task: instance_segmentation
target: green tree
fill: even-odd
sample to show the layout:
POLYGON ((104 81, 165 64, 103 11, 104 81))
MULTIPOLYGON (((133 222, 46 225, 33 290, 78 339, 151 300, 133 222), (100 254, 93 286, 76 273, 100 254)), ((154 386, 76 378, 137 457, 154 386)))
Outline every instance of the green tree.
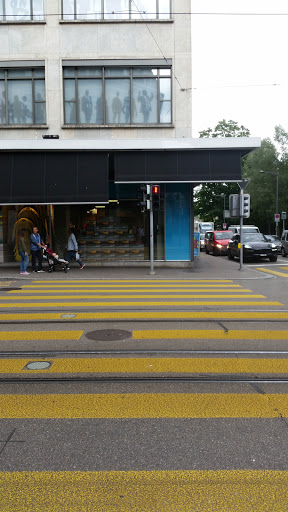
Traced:
MULTIPOLYGON (((194 211, 195 217, 199 217, 202 221, 209 221, 213 220, 221 227, 223 220, 224 198, 220 196, 225 193, 225 209, 229 210, 229 195, 232 194, 239 193, 239 187, 237 183, 205 183, 195 190, 194 197, 194 211)), ((218 122, 214 129, 210 128, 199 132, 200 138, 207 137, 246 137, 250 136, 249 130, 243 126, 239 126, 235 121, 231 120, 227 121, 224 119, 218 122)))

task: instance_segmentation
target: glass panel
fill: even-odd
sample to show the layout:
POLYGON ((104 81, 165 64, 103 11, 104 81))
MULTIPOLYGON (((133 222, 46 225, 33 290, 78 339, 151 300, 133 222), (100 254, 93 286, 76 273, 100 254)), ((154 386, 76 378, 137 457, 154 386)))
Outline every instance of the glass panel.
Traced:
POLYGON ((6 124, 6 110, 5 91, 5 83, 4 81, 0 81, 0 124, 6 124))
POLYGON ((63 68, 63 76, 66 77, 74 77, 76 75, 76 71, 74 67, 65 67, 67 68, 63 68))
MULTIPOLYGON (((127 122, 126 120, 127 116, 127 96, 130 97, 130 80, 122 79, 114 79, 110 80, 106 80, 105 83, 106 107, 106 124, 114 123, 119 124, 127 122), (123 109, 124 99, 126 104, 126 114, 124 115, 123 109)), ((129 113, 128 116, 129 119, 129 113)))
POLYGON ((102 70, 101 68, 91 67, 78 67, 77 74, 80 77, 102 77, 102 70))
POLYGON ((79 112, 80 124, 103 124, 103 114, 102 91, 102 80, 84 79, 86 80, 78 80, 78 94, 79 112))
POLYGON ((143 67, 139 68, 133 68, 133 75, 138 76, 157 76, 158 74, 158 70, 147 67, 143 67))
POLYGON ((166 261, 181 260, 183 261, 191 259, 190 234, 190 187, 185 184, 166 184, 166 210, 165 214, 166 218, 166 261))
POLYGON ((76 124, 76 102, 65 102, 65 123, 68 124, 76 124))
POLYGON ((160 123, 171 123, 172 120, 171 103, 170 101, 163 101, 165 102, 160 102, 160 123))
POLYGON ((43 80, 36 80, 34 81, 35 99, 36 103, 37 101, 41 102, 44 101, 45 103, 45 81, 43 80))
POLYGON ((40 68, 38 69, 34 69, 33 72, 34 77, 40 78, 44 78, 45 76, 45 71, 42 67, 40 70, 40 68))
POLYGON ((74 0, 63 0, 63 6, 62 19, 67 20, 75 19, 74 14, 74 0))
POLYGON ((0 0, 0 21, 3 21, 4 17, 3 16, 3 0, 0 0))
POLYGON ((169 67, 169 69, 167 68, 163 69, 165 68, 160 68, 159 71, 160 76, 171 76, 171 70, 169 67))
POLYGON ((102 15, 101 14, 101 0, 77 0, 76 6, 77 12, 77 19, 101 19, 102 15))
POLYGON ((65 101, 76 101, 75 90, 75 80, 65 80, 64 83, 64 93, 65 101))
POLYGON ((32 81, 22 80, 16 81, 8 81, 8 106, 9 124, 33 124, 32 107, 32 81))
POLYGON ((159 10, 159 18, 162 19, 170 19, 171 15, 170 14, 170 0, 158 0, 159 10))
POLYGON ((20 68, 18 69, 9 69, 8 72, 8 78, 17 78, 32 77, 32 70, 30 69, 24 69, 26 68, 20 69, 20 68))
POLYGON ((107 19, 129 19, 129 0, 104 0, 104 18, 107 19))
POLYGON ((113 67, 111 68, 105 68, 104 72, 105 76, 105 77, 116 76, 114 77, 126 76, 130 77, 130 69, 128 68, 113 67))
POLYGON ((5 71, 0 69, 0 78, 4 78, 5 76, 5 71))
POLYGON ((30 0, 10 0, 5 2, 6 10, 6 14, 7 20, 20 20, 22 21, 31 19, 30 2, 30 0))
POLYGON ((134 19, 155 19, 157 15, 156 14, 156 0, 132 0, 131 10, 132 16, 130 16, 134 19))
POLYGON ((33 20, 44 20, 44 9, 43 0, 33 0, 33 20))
POLYGON ((150 79, 145 78, 141 79, 133 79, 133 98, 137 106, 137 110, 133 118, 133 123, 157 123, 157 79, 150 79))
POLYGON ((35 123, 38 124, 45 124, 46 122, 46 113, 45 102, 41 103, 35 103, 35 123))
POLYGON ((160 81, 160 101, 169 100, 171 100, 171 79, 169 78, 161 78, 160 81))

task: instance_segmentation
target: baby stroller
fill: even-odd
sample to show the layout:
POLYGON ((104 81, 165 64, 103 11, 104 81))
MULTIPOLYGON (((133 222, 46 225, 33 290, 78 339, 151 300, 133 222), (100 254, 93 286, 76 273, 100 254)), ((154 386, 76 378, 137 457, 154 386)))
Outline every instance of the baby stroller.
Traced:
POLYGON ((68 267, 68 261, 65 260, 58 257, 58 256, 53 250, 46 246, 45 247, 43 251, 43 255, 44 259, 47 259, 47 262, 49 267, 48 272, 50 272, 55 271, 56 267, 60 266, 61 269, 66 273, 67 273, 68 267))

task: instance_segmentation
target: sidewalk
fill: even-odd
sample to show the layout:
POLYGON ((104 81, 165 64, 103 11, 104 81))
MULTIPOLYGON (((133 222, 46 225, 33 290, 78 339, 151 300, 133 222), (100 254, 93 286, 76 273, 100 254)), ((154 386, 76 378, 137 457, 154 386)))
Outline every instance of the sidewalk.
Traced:
POLYGON ((153 280, 162 279, 179 279, 183 280, 192 279, 231 279, 235 280, 240 279, 261 279, 269 277, 244 264, 242 272, 239 269, 239 261, 228 261, 226 257, 215 257, 208 255, 202 253, 192 268, 181 267, 177 268, 160 267, 154 266, 155 275, 150 275, 150 268, 138 266, 120 267, 96 267, 87 265, 81 271, 78 265, 71 265, 70 269, 66 274, 61 270, 56 270, 50 274, 44 264, 45 273, 33 273, 30 265, 27 270, 30 272, 30 276, 21 276, 19 266, 8 266, 0 265, 0 280, 19 280, 24 281, 35 280, 84 280, 101 279, 105 280, 114 279, 149 279, 153 280))

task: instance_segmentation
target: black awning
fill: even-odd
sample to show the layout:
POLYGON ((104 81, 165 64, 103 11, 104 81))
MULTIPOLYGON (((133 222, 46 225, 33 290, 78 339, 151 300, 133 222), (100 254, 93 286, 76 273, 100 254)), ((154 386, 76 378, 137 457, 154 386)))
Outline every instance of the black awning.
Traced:
POLYGON ((75 152, 49 152, 18 152, 0 152, 0 204, 36 204, 93 203, 108 202, 109 197, 108 170, 108 153, 91 151, 75 152))
POLYGON ((241 179, 241 161, 242 153, 240 149, 226 150, 223 150, 152 151, 123 151, 114 153, 115 177, 115 182, 121 183, 130 182, 162 183, 177 182, 194 182, 236 181, 241 179))

